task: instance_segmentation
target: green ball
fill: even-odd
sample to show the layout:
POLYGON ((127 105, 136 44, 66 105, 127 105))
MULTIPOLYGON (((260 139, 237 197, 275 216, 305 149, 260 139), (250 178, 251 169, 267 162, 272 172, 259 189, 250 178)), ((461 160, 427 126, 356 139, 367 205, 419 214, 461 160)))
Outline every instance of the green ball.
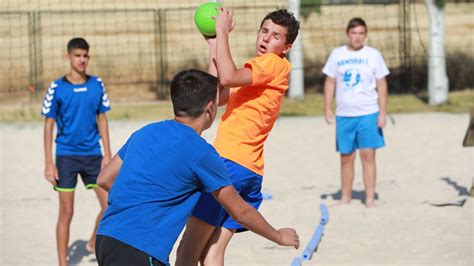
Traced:
POLYGON ((218 15, 217 7, 218 8, 222 7, 220 3, 212 2, 209 2, 202 4, 195 10, 194 19, 195 24, 199 31, 205 36, 212 37, 216 35, 215 26, 215 20, 212 18, 218 15))

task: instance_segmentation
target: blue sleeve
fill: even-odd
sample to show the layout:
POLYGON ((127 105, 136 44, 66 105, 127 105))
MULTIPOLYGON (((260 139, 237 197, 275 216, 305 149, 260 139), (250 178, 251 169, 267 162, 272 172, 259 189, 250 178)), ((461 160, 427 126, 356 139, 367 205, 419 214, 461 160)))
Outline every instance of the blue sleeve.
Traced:
POLYGON ((110 110, 110 101, 108 98, 105 88, 104 84, 101 78, 97 77, 97 81, 100 85, 100 87, 102 90, 100 105, 97 111, 98 114, 106 112, 110 110))
POLYGON ((42 105, 41 114, 46 117, 49 118, 54 118, 54 120, 57 116, 58 109, 58 105, 57 96, 55 92, 58 85, 54 82, 52 82, 49 87, 46 93, 45 98, 42 105))
POLYGON ((214 149, 211 149, 196 165, 195 172, 203 186, 204 191, 208 192, 212 192, 226 186, 232 185, 223 161, 222 159, 214 149))
POLYGON ((119 156, 122 160, 123 161, 125 157, 131 140, 133 136, 133 133, 132 135, 123 146, 119 149, 118 154, 119 156))

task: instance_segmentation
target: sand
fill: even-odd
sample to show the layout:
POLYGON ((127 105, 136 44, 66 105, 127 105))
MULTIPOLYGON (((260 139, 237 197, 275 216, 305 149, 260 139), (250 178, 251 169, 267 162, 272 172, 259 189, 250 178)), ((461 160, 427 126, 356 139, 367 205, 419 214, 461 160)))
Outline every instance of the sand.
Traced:
MULTIPOLYGON (((391 115, 395 123, 389 123, 384 132, 388 146, 377 153, 378 173, 376 209, 366 209, 363 204, 363 186, 360 163, 358 158, 353 191, 353 201, 350 205, 329 208, 329 222, 325 228, 325 234, 314 257, 304 265, 473 265, 473 201, 467 196, 474 174, 474 148, 463 148, 461 145, 469 119, 468 114, 422 113, 391 115)), ((332 203, 340 197, 339 156, 335 151, 334 127, 326 125, 322 117, 279 118, 266 144, 266 171, 264 179, 264 191, 274 197, 262 203, 261 212, 276 227, 294 227, 299 232, 302 246, 299 250, 279 246, 252 233, 239 234, 232 240, 226 255, 226 265, 290 265, 294 257, 299 256, 310 239, 320 219, 319 203, 332 203)), ((58 197, 43 177, 42 123, 33 122, 18 124, 0 123, 1 148, 0 153, 0 265, 56 265, 55 228, 58 210, 58 197)), ((75 199, 76 203, 70 238, 70 263, 78 265, 96 265, 95 257, 85 251, 85 244, 90 235, 98 205, 93 192, 86 191, 79 181, 75 199)), ((112 146, 114 153, 132 132, 149 122, 111 121, 110 128, 112 146)), ((215 134, 215 126, 203 135, 210 142, 215 134)), ((171 262, 175 260, 175 249, 170 256, 171 262)))

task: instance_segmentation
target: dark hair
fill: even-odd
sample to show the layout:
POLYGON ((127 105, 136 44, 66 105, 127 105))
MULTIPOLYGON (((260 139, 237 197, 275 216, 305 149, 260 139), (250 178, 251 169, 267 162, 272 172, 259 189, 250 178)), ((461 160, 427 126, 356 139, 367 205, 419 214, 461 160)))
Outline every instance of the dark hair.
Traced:
POLYGON ((89 51, 89 45, 85 39, 83 38, 77 37, 70 40, 67 45, 67 49, 68 53, 75 49, 82 49, 88 51, 89 51))
POLYGON ((216 77, 202 71, 194 69, 186 70, 179 73, 173 78, 170 88, 171 99, 173 104, 174 114, 179 117, 190 117, 195 118, 201 115, 204 111, 206 106, 210 101, 214 102, 216 101, 217 87, 218 81, 216 77))
POLYGON ((261 22, 260 28, 262 27, 264 22, 268 19, 271 19, 272 22, 276 24, 287 28, 286 43, 287 44, 292 44, 295 40, 298 34, 300 26, 300 22, 297 20, 293 14, 285 9, 281 9, 268 13, 261 22))
POLYGON ((348 33, 350 29, 360 26, 363 26, 365 29, 367 33, 368 30, 365 22, 362 18, 356 17, 357 18, 352 18, 349 22, 346 29, 346 33, 348 33))

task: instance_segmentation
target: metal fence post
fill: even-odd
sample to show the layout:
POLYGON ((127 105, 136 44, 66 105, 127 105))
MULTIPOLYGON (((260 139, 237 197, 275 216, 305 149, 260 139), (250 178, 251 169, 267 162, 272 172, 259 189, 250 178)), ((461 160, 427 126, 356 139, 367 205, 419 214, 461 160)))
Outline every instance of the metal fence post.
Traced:
POLYGON ((410 15, 410 0, 399 0, 399 38, 400 42, 399 46, 400 66, 401 73, 400 80, 400 87, 402 91, 410 91, 412 86, 411 81, 411 74, 412 69, 411 58, 411 38, 410 15))
POLYGON ((33 11, 28 13, 28 31, 29 53, 29 85, 34 87, 34 99, 36 100, 38 97, 39 91, 42 90, 43 85, 42 76, 42 60, 41 37, 41 17, 39 11, 33 11))
POLYGON ((166 25, 166 9, 159 9, 154 13, 155 31, 155 55, 156 83, 156 90, 158 99, 165 99, 168 95, 167 90, 162 90, 166 85, 167 59, 167 48, 166 25), (158 63, 158 57, 159 59, 159 66, 158 63))

